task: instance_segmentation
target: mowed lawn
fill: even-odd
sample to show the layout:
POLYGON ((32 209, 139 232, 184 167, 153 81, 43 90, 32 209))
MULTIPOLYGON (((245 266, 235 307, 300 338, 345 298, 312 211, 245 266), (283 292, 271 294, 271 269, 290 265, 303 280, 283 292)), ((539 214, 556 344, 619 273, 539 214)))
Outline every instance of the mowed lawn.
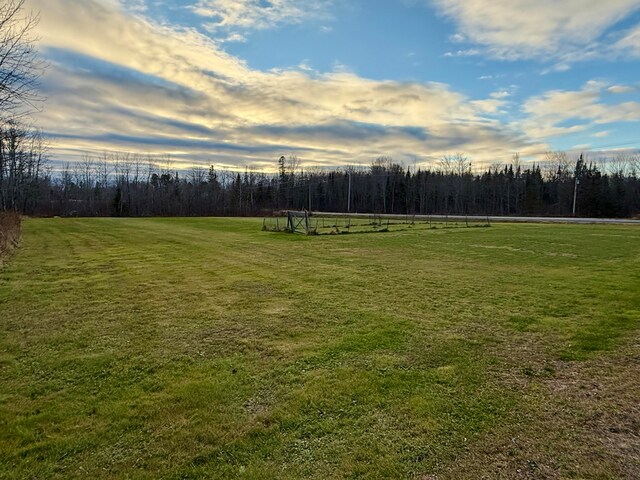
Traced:
POLYGON ((446 229, 309 237, 263 232, 258 219, 26 219, 21 247, 0 270, 0 478, 168 478, 326 479, 339 478, 493 479, 502 478, 640 478, 640 228, 620 226, 547 225, 494 225, 490 228, 446 229))

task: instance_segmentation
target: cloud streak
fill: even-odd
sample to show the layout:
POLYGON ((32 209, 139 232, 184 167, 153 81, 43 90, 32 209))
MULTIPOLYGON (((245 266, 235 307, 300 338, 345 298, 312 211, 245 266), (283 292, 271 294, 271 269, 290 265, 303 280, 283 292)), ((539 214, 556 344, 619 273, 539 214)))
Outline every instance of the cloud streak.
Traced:
POLYGON ((221 30, 244 29, 244 30, 273 28, 283 24, 298 24, 311 19, 327 19, 331 0, 272 0, 268 1, 260 0, 200 0, 192 9, 196 14, 210 20, 204 25, 210 32, 217 32, 221 30))
POLYGON ((431 0, 437 11, 455 23, 458 33, 452 37, 453 43, 473 43, 477 48, 460 49, 451 53, 452 56, 485 55, 504 60, 540 59, 565 64, 595 56, 600 57, 615 51, 619 54, 624 50, 633 50, 636 54, 640 53, 638 27, 628 32, 627 36, 616 42, 606 37, 607 31, 621 20, 640 10, 640 3, 635 0, 431 0))
POLYGON ((585 84, 581 90, 573 91, 554 90, 529 99, 524 103, 522 109, 527 114, 527 118, 524 122, 524 129, 531 138, 544 138, 584 131, 594 126, 623 122, 640 122, 640 102, 630 101, 615 103, 608 103, 604 101, 605 91, 615 95, 629 91, 628 87, 619 85, 609 86, 606 82, 596 81, 590 81, 585 84))

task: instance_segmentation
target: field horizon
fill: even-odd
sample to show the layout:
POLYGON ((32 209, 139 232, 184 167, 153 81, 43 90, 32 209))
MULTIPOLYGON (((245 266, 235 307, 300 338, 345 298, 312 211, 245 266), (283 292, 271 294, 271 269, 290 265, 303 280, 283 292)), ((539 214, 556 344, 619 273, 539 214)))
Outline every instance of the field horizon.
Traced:
POLYGON ((361 235, 305 236, 261 231, 261 218, 26 218, 21 243, 0 269, 0 478, 370 478, 459 479, 558 478, 605 479, 640 477, 640 355, 640 228, 626 225, 494 224, 489 228, 420 229, 361 235))

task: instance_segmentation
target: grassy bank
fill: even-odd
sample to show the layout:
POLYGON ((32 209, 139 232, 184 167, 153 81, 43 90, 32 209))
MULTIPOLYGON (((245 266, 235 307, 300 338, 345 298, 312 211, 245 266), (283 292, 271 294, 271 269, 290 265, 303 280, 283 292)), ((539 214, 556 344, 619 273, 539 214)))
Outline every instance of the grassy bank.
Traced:
POLYGON ((497 225, 483 229, 426 230, 308 238, 260 231, 262 221, 245 219, 35 219, 24 222, 22 246, 0 273, 0 477, 5 478, 489 478, 639 478, 640 470, 639 420, 640 228, 619 226, 547 225, 497 225))

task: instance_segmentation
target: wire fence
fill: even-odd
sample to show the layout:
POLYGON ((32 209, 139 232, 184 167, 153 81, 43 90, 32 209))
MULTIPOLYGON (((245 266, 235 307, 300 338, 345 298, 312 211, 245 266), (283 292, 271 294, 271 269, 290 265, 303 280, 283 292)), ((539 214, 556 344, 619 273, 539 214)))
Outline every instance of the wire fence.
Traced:
POLYGON ((445 216, 388 215, 374 214, 336 214, 317 212, 280 212, 274 216, 264 218, 262 230, 276 232, 299 233, 309 235, 332 235, 395 232, 411 230, 425 230, 490 227, 491 225, 489 217, 445 216))

